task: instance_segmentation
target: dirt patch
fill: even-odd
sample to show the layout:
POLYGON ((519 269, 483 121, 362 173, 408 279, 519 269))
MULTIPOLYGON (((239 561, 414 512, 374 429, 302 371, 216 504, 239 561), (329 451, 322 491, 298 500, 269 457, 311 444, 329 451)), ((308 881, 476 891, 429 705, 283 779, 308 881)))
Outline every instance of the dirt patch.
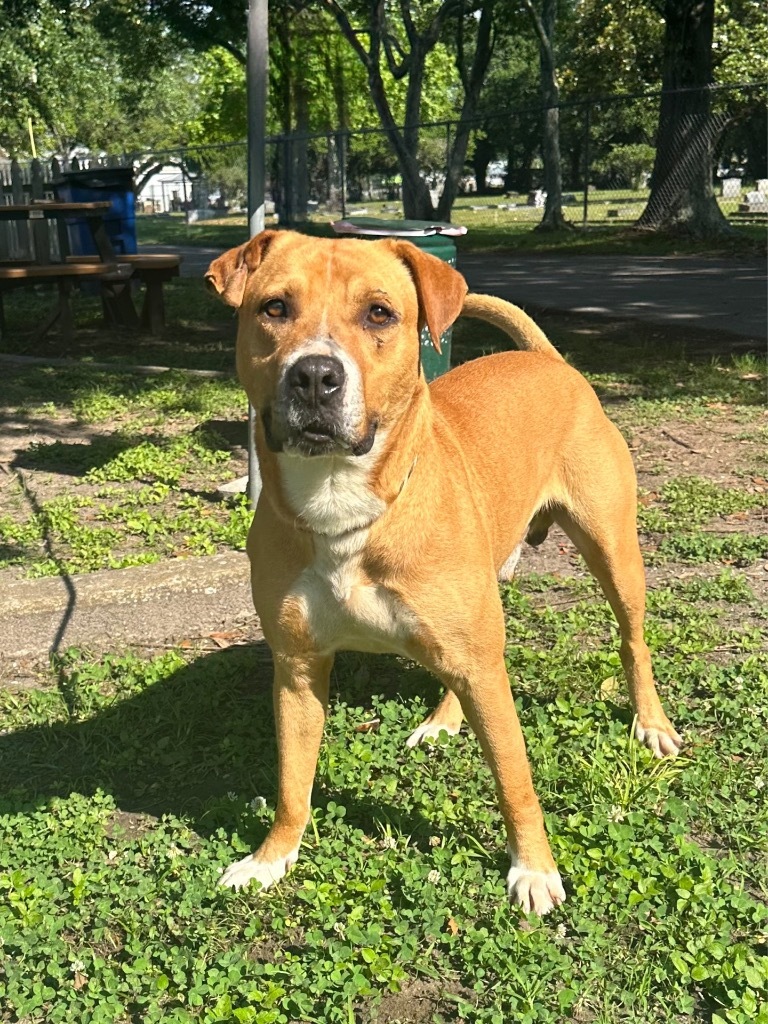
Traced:
MULTIPOLYGON (((761 465, 768 473, 768 460, 763 449, 753 436, 758 428, 726 419, 723 412, 714 410, 712 415, 700 420, 686 422, 672 419, 660 425, 632 427, 630 447, 635 461, 640 486, 651 489, 666 478, 680 475, 705 477, 723 487, 740 487, 750 490, 767 489, 768 481, 760 472, 761 465)), ((763 425, 768 427, 768 412, 762 412, 763 425)))
MULTIPOLYGON (((442 980, 432 979, 413 979, 405 982, 399 992, 385 994, 381 1002, 370 1018, 371 1024, 425 1024, 432 1021, 436 1013, 455 1014, 455 1002, 446 998, 447 987, 442 980)), ((462 991, 450 989, 452 995, 464 995, 468 1001, 472 1001, 472 993, 467 990, 462 991)))
POLYGON ((158 819, 146 813, 136 813, 114 810, 106 824, 105 833, 110 839, 132 840, 151 830, 156 826, 158 819))

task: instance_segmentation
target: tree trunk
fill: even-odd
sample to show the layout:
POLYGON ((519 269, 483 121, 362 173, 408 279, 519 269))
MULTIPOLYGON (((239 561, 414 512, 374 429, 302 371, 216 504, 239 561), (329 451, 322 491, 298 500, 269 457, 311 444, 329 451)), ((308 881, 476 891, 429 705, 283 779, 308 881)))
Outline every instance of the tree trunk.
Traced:
MULTIPOLYGON (((469 75, 460 65, 465 94, 459 121, 456 129, 446 172, 446 179, 438 202, 437 215, 440 220, 450 222, 452 207, 458 191, 458 183, 464 169, 472 121, 475 113, 493 49, 492 37, 493 17, 493 9, 489 3, 482 8, 477 30, 477 36, 473 60, 469 75)), ((461 32, 463 27, 459 24, 459 41, 463 42, 461 32)), ((463 55, 460 49, 459 60, 461 62, 463 55)))
POLYGON ((708 87, 712 80, 712 46, 714 15, 714 0, 665 0, 665 37, 663 87, 660 108, 656 156, 651 181, 651 192, 646 207, 637 223, 638 228, 676 231, 697 236, 731 234, 734 230, 723 215, 715 198, 712 186, 714 147, 728 120, 725 114, 712 114, 708 87))
MULTIPOLYGON (((426 52, 419 40, 413 39, 411 46, 411 60, 407 86, 405 112, 405 123, 400 138, 396 141, 390 132, 398 160, 403 181, 403 202, 405 219, 434 219, 435 212, 428 186, 421 176, 418 156, 420 117, 426 56, 426 52)), ((379 109, 380 117, 383 112, 379 109)))
POLYGON ((303 73, 297 76, 295 85, 296 129, 296 136, 294 141, 293 156, 295 162, 294 181, 295 196, 293 208, 296 221, 306 221, 308 214, 309 188, 308 155, 309 111, 308 100, 308 88, 303 73))
MULTIPOLYGON (((402 192, 405 218, 431 220, 435 218, 435 210, 427 183, 421 176, 418 157, 419 126, 426 57, 438 42, 444 21, 457 10, 451 0, 444 0, 436 10, 428 28, 418 32, 412 17, 411 3, 401 0, 399 7, 411 51, 406 54, 398 44, 394 46, 386 24, 387 6, 385 0, 372 0, 367 30, 369 45, 367 50, 360 41, 360 32, 354 27, 344 6, 336 0, 323 0, 323 5, 332 13, 343 34, 367 69, 371 97, 395 154, 402 179, 402 192), (380 70, 383 47, 391 73, 398 79, 407 76, 405 130, 399 130, 392 114, 380 70)), ((443 217, 449 217, 459 178, 463 170, 469 133, 460 129, 455 137, 439 211, 443 217)), ((486 23, 489 38, 492 21, 492 4, 488 3, 482 10, 478 26, 478 41, 471 75, 465 79, 465 98, 462 116, 470 116, 477 102, 469 94, 481 87, 483 78, 475 82, 476 66, 483 53, 481 38, 486 23)))
POLYGON ((483 144, 484 140, 479 140, 476 144, 472 164, 476 185, 476 190, 479 195, 484 195, 488 194, 488 188, 486 182, 488 166, 495 155, 493 148, 488 143, 483 144))
POLYGON ((571 226, 564 216, 562 209, 562 177, 559 132, 559 91, 556 72, 555 41, 555 31, 557 12, 557 0, 543 0, 540 16, 531 0, 527 0, 526 5, 533 20, 539 41, 540 71, 540 91, 543 109, 542 140, 543 182, 546 198, 543 218, 535 230, 544 231, 562 230, 571 226))

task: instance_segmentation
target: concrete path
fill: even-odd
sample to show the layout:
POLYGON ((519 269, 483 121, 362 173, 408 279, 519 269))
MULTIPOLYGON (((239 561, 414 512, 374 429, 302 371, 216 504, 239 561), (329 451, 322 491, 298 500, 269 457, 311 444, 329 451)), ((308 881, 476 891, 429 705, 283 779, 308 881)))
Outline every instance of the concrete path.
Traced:
MULTIPOLYGON (((459 256, 459 267, 473 291, 494 293, 526 308, 545 309, 628 318, 728 332, 765 341, 768 330, 768 296, 765 260, 745 261, 727 257, 693 257, 523 255, 488 253, 464 253, 459 256)), ((142 252, 174 252, 183 256, 182 276, 201 277, 221 249, 215 248, 144 246, 142 252)))
POLYGON ((126 645, 197 638, 244 623, 252 633, 256 619, 251 597, 248 558, 243 552, 233 552, 220 555, 172 559, 154 564, 117 570, 107 569, 83 575, 11 582, 0 592, 0 621, 2 625, 2 643, 0 651, 0 678, 8 672, 7 665, 15 659, 46 656, 50 651, 62 651, 71 645, 85 645, 100 651, 126 645))

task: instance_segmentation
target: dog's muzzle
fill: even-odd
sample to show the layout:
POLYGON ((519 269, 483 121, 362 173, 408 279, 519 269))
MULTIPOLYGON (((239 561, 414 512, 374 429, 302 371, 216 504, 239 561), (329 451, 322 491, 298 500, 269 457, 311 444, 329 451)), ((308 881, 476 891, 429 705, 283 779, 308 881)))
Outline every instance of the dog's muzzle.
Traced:
POLYGON ((302 455, 345 454, 362 455, 371 450, 375 437, 377 421, 372 419, 363 437, 359 437, 345 418, 345 390, 348 384, 346 372, 341 360, 332 355, 311 354, 301 357, 288 367, 278 389, 278 396, 273 408, 261 413, 267 442, 272 451, 291 451, 302 455))

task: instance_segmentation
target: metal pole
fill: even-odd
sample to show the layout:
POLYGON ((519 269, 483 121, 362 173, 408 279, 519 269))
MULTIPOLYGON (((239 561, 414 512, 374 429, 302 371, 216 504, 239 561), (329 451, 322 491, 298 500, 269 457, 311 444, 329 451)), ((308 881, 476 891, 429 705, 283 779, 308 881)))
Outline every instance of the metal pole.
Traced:
MULTIPOLYGON (((263 231, 265 226, 265 151, 268 56, 268 0, 249 0, 247 51, 248 139, 248 211, 249 237, 253 237, 263 231)), ((248 413, 248 496, 251 507, 255 509, 261 489, 261 480, 255 444, 256 412, 249 402, 248 413)))
POLYGON ((347 134, 342 131, 337 135, 337 151, 339 163, 339 169, 341 196, 341 209, 342 219, 346 219, 346 209, 347 205, 346 201, 347 185, 346 167, 347 153, 347 134))
POLYGON ((591 104, 588 104, 586 108, 583 145, 584 149, 584 172, 583 209, 583 224, 586 225, 588 220, 589 190, 590 162, 590 140, 591 104))

